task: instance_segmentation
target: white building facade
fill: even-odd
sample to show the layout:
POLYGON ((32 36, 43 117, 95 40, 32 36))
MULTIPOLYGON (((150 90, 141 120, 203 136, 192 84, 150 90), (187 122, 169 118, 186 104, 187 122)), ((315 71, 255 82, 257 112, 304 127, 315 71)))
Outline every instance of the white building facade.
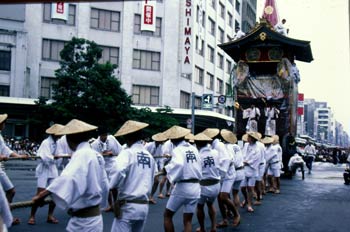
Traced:
MULTIPOLYGON (((196 106, 200 107, 202 94, 213 94, 215 104, 216 96, 224 95, 229 87, 230 72, 234 64, 232 59, 223 52, 216 44, 227 42, 233 37, 235 25, 241 21, 242 3, 238 0, 177 0, 171 1, 155 0, 156 28, 155 32, 141 31, 141 21, 143 1, 73 3, 69 3, 67 20, 53 19, 51 13, 53 5, 49 3, 25 5, 25 17, 22 22, 22 28, 16 36, 18 45, 10 54, 17 54, 21 51, 24 55, 11 56, 11 69, 0 73, 0 84, 9 87, 8 93, 1 96, 28 98, 36 99, 41 96, 52 98, 52 84, 56 82, 54 71, 59 68, 59 53, 65 42, 74 37, 79 37, 94 41, 103 48, 103 60, 119 65, 114 74, 122 81, 122 87, 132 96, 133 104, 151 106, 169 106, 173 108, 191 108, 191 92, 196 94, 196 106), (18 38, 18 34, 24 34, 22 41, 18 38)), ((229 114, 223 109, 218 109, 219 112, 229 114)))

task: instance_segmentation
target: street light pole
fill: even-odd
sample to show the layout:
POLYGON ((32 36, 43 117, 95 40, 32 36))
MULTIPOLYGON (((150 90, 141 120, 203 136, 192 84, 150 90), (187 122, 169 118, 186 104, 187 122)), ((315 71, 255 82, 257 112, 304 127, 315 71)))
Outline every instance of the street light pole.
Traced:
POLYGON ((192 128, 191 132, 194 136, 195 132, 195 92, 192 92, 191 101, 191 117, 192 125, 191 130, 192 128))

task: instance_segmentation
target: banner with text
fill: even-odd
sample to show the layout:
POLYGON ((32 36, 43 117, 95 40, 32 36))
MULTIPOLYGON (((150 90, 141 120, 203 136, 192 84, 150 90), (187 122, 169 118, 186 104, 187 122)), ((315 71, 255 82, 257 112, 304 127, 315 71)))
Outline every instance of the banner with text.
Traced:
POLYGON ((52 3, 51 8, 51 18, 54 19, 59 19, 66 20, 67 22, 68 18, 69 9, 69 5, 68 3, 60 2, 54 2, 56 3, 52 3))
POLYGON ((142 2, 142 6, 141 25, 141 30, 144 31, 151 31, 155 32, 156 30, 156 0, 143 0, 142 2))

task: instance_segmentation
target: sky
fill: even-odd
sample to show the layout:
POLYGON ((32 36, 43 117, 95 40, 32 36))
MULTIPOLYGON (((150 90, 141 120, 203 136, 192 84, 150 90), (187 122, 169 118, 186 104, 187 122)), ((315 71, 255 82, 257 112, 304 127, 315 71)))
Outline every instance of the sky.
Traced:
MULTIPOLYGON (((344 130, 350 133, 350 58, 349 25, 349 0, 275 0, 278 14, 281 21, 284 17, 287 21, 286 26, 289 30, 289 37, 302 40, 311 41, 311 47, 314 59, 311 63, 295 62, 300 70, 301 80, 299 84, 299 93, 304 93, 304 98, 312 98, 318 101, 326 101, 334 114, 335 119, 343 125, 344 130)), ((265 0, 258 0, 257 11, 257 19, 262 16, 265 0)))

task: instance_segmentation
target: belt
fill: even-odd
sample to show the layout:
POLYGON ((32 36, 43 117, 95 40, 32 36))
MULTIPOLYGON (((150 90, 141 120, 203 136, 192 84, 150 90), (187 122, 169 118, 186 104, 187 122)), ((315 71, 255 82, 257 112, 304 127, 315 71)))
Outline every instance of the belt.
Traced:
POLYGON ((199 183, 199 179, 193 179, 195 178, 191 179, 186 179, 178 181, 178 183, 199 183))
POLYGON ((100 211, 99 205, 94 205, 96 206, 92 206, 84 208, 74 211, 71 209, 68 210, 68 214, 72 217, 76 217, 83 218, 93 217, 97 216, 101 214, 100 211))
POLYGON ((148 204, 149 202, 148 200, 134 199, 130 200, 118 200, 119 204, 122 205, 126 204, 127 203, 143 204, 148 204))
POLYGON ((200 182, 199 182, 201 186, 211 186, 216 184, 220 182, 220 180, 216 179, 203 179, 205 180, 200 180, 200 182))
POLYGON ((244 166, 239 166, 241 167, 237 167, 235 170, 237 171, 238 170, 244 169, 244 166))
POLYGON ((276 161, 269 164, 275 164, 280 162, 278 161, 276 161))
POLYGON ((263 162, 258 165, 263 165, 265 163, 263 162))

